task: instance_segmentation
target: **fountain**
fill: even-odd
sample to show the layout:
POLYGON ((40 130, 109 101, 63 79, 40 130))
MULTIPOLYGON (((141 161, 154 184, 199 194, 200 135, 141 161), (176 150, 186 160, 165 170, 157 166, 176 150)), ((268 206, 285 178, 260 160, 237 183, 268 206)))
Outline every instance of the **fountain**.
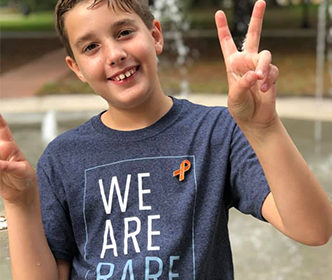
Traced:
POLYGON ((189 49, 184 42, 183 33, 189 29, 189 23, 185 19, 184 15, 182 11, 183 6, 183 2, 176 0, 155 0, 152 7, 152 11, 155 17, 167 26, 167 30, 164 34, 166 38, 170 40, 171 49, 177 53, 177 58, 175 64, 180 70, 181 77, 180 78, 180 97, 187 97, 190 92, 190 89, 188 81, 186 77, 187 75, 186 60, 189 53, 189 49))
MULTIPOLYGON (((297 244, 278 233, 273 229, 265 224, 240 214, 232 209, 230 222, 231 240, 234 254, 236 279, 290 279, 294 280, 311 279, 318 279, 325 280, 330 279, 332 258, 331 249, 332 241, 326 246, 313 249, 297 244), (257 265, 253 264, 253 256, 257 265)), ((40 114, 29 117, 34 120, 27 123, 27 116, 21 117, 22 121, 18 122, 15 116, 8 116, 8 120, 18 144, 31 163, 36 163, 39 156, 44 148, 41 141, 41 137, 46 145, 55 135, 57 131, 61 132, 76 126, 88 119, 90 114, 80 112, 77 116, 72 112, 57 114, 52 110, 43 115, 42 130, 40 130, 40 114)), ((315 146, 312 133, 315 123, 311 121, 284 120, 288 130, 298 147, 324 187, 330 197, 332 197, 332 180, 331 175, 332 157, 331 153, 332 147, 332 135, 327 131, 332 131, 332 122, 321 122, 317 111, 317 122, 320 127, 319 137, 321 148, 320 156, 316 157, 314 152, 315 146)), ((11 279, 10 264, 7 234, 6 230, 1 231, 1 226, 5 227, 4 208, 0 199, 0 271, 1 279, 11 279)), ((320 68, 325 63, 326 57, 322 59, 323 52, 321 46, 325 42, 326 34, 322 33, 326 23, 319 27, 319 36, 317 51, 317 88, 316 93, 318 106, 322 101, 323 90, 320 83, 323 76, 319 75, 324 68, 320 68)), ((178 50, 177 66, 183 68, 188 51, 183 43, 183 36, 179 38, 173 34, 171 39, 176 38, 181 43, 172 45, 178 50)), ((156 1, 154 1, 160 12, 165 8, 170 9, 175 1, 156 1)), ((320 20, 324 19, 324 14, 327 10, 326 0, 320 8, 320 20)), ((174 10, 168 10, 168 13, 178 19, 174 14, 174 10)), ((329 13, 331 19, 332 9, 330 4, 329 13)), ((329 72, 332 78, 332 64, 329 72)), ((160 14, 155 14, 157 18, 161 18, 160 14)), ((331 63, 332 57, 328 59, 331 63)), ((329 35, 332 32, 330 27, 329 35)), ((332 56, 331 50, 328 52, 332 56)), ((177 11, 181 11, 173 7, 177 11)))
POLYGON ((51 141, 57 136, 57 125, 56 112, 54 111, 48 111, 45 115, 42 121, 41 127, 42 137, 43 143, 46 145, 51 141))
POLYGON ((327 39, 328 49, 328 65, 330 80, 329 95, 332 96, 332 4, 330 3, 328 7, 329 23, 327 39))
POLYGON ((4 216, 0 216, 0 231, 3 230, 7 229, 7 222, 5 217, 4 216))
POLYGON ((316 90, 315 94, 316 98, 316 118, 314 135, 315 143, 316 141, 317 152, 319 152, 319 143, 321 142, 322 134, 322 123, 320 119, 320 111, 319 109, 323 101, 324 83, 325 54, 326 46, 326 21, 327 1, 323 0, 320 5, 318 11, 317 38, 316 61, 316 90))

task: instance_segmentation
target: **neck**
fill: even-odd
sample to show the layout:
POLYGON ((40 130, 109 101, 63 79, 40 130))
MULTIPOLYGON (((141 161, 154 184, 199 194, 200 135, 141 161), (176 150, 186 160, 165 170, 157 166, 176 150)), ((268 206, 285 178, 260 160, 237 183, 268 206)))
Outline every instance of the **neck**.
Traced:
POLYGON ((141 129, 149 126, 156 122, 168 112, 172 106, 173 102, 171 98, 162 94, 160 95, 155 95, 153 99, 152 97, 139 106, 131 109, 123 109, 110 106, 108 111, 107 111, 102 115, 101 119, 104 124, 109 127, 116 130, 128 131, 141 129))

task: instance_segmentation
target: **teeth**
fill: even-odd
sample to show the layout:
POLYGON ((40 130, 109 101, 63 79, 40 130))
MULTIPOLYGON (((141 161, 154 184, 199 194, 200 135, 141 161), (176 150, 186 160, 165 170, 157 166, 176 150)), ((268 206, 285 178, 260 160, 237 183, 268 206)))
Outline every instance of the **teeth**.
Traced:
POLYGON ((123 73, 115 77, 114 80, 119 81, 123 80, 130 77, 131 76, 136 72, 136 68, 132 68, 134 69, 129 70, 125 73, 123 73))

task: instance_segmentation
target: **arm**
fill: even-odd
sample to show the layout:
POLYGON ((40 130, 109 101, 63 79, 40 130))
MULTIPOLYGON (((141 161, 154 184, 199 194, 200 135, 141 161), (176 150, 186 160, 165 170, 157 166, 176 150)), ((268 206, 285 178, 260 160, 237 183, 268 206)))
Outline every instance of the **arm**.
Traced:
POLYGON ((312 173, 301 155, 291 140, 280 121, 269 135, 265 136, 266 141, 262 143, 251 140, 250 141, 262 165, 272 192, 265 201, 262 208, 262 215, 273 225, 285 234, 295 240, 308 245, 322 245, 327 243, 332 233, 332 209, 331 204, 326 194, 312 173))
POLYGON ((271 64, 271 53, 267 51, 258 52, 260 38, 264 12, 266 4, 262 0, 256 2, 251 19, 245 43, 241 52, 238 51, 231 36, 224 12, 218 11, 215 16, 219 39, 225 61, 228 78, 229 90, 228 103, 229 111, 247 138, 255 152, 261 164, 270 187, 271 191, 264 203, 262 209, 263 216, 279 230, 291 238, 308 245, 319 245, 327 243, 332 234, 332 206, 327 196, 310 170, 287 133, 278 116, 275 108, 276 96, 276 89, 275 85, 278 75, 278 68, 271 64))
POLYGON ((3 199, 8 223, 8 234, 10 250, 13 279, 26 279, 28 274, 30 279, 69 279, 69 265, 61 261, 58 266, 48 245, 44 232, 42 223, 36 173, 27 161, 15 142, 9 129, 4 120, 0 114, 0 195, 3 199))

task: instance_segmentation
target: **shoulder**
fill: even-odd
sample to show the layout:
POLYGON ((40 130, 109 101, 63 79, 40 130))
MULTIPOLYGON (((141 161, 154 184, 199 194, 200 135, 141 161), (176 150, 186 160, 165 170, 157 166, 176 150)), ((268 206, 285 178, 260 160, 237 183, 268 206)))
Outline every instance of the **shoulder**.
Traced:
POLYGON ((174 99, 181 103, 186 108, 191 109, 196 111, 200 111, 204 112, 209 111, 213 111, 228 112, 228 111, 227 107, 221 106, 209 106, 197 103, 194 102, 188 99, 174 99))
POLYGON ((229 112, 228 108, 224 106, 209 106, 195 103, 189 100, 185 99, 178 99, 180 100, 178 101, 182 103, 183 110, 182 115, 186 115, 190 118, 196 119, 203 118, 207 121, 213 122, 214 121, 218 121, 224 123, 228 125, 232 124, 232 126, 236 124, 235 123, 232 117, 229 112))
POLYGON ((94 116, 84 123, 78 126, 68 130, 62 133, 49 143, 47 149, 60 148, 64 147, 64 144, 66 144, 65 146, 69 144, 76 145, 78 140, 79 141, 83 141, 85 139, 89 139, 95 136, 95 132, 93 123, 96 118, 98 118, 98 114, 97 116, 94 116))
POLYGON ((49 160, 51 158, 61 158, 72 155, 73 153, 78 152, 83 149, 83 144, 86 143, 91 142, 93 138, 95 138, 94 128, 92 123, 93 119, 97 117, 96 115, 86 122, 61 134, 58 136, 48 144, 41 157, 40 160, 41 161, 49 160))
POLYGON ((202 138, 207 139, 209 138, 212 144, 230 143, 237 126, 235 122, 229 112, 227 107, 219 106, 208 106, 194 103, 188 100, 182 99, 178 101, 182 103, 181 117, 178 120, 177 124, 176 129, 180 131, 186 131, 186 134, 190 136, 193 132, 196 136, 200 134, 202 138), (181 125, 181 128, 177 127, 181 125))
POLYGON ((203 119, 210 122, 218 121, 229 124, 234 124, 234 121, 229 112, 227 107, 221 106, 209 106, 195 103, 189 100, 185 99, 179 99, 178 102, 182 103, 182 117, 187 117, 187 118, 192 120, 192 121, 200 119, 203 119))

